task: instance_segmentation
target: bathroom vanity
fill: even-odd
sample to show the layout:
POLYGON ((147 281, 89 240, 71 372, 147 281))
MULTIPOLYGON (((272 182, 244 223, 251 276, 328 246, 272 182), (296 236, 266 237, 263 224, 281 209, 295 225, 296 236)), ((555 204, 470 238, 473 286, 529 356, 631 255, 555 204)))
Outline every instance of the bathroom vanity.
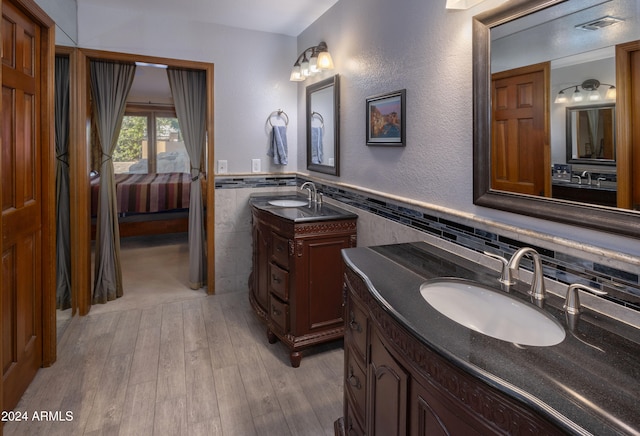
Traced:
POLYGON ((343 338, 344 329, 343 308, 343 276, 344 270, 341 254, 342 249, 356 246, 356 223, 357 215, 330 205, 310 203, 305 196, 284 196, 276 194, 261 194, 250 197, 253 234, 253 269, 250 279, 250 303, 257 316, 266 324, 269 343, 274 343, 279 340, 286 344, 290 350, 290 362, 293 367, 299 367, 302 356, 301 350, 314 345, 343 338))
MULTIPOLYGON (((383 435, 508 434, 512 435, 567 434, 640 434, 640 415, 637 402, 640 392, 640 334, 638 328, 611 319, 585 308, 577 323, 568 325, 562 307, 564 299, 548 293, 541 312, 565 328, 564 340, 552 346, 527 346, 497 339, 477 332, 452 320, 427 303, 421 294, 421 284, 445 277, 463 278, 505 293, 497 279, 500 273, 424 242, 344 250, 346 295, 345 322, 344 417, 336 422, 336 434, 361 435, 383 435)), ((511 299, 531 305, 528 283, 518 282, 507 290, 511 299)))

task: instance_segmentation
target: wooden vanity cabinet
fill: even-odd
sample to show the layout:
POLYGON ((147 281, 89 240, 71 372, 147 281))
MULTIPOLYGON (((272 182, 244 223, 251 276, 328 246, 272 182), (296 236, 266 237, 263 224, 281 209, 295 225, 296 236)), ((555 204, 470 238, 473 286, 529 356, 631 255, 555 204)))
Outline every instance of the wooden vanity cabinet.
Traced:
POLYGON ((344 417, 335 423, 336 435, 366 435, 370 436, 417 435, 425 436, 452 435, 560 435, 564 433, 550 422, 529 410, 520 403, 460 369, 433 351, 411 334, 386 311, 369 292, 364 282, 354 271, 347 267, 345 273, 346 302, 345 344, 344 417))
POLYGON ((341 256, 341 249, 356 246, 356 218, 297 222, 279 217, 256 207, 252 207, 253 231, 253 270, 250 280, 250 301, 255 313, 267 324, 267 334, 270 344, 280 340, 289 347, 291 365, 298 368, 302 357, 301 350, 314 345, 343 338, 344 329, 343 284, 344 265, 341 256))

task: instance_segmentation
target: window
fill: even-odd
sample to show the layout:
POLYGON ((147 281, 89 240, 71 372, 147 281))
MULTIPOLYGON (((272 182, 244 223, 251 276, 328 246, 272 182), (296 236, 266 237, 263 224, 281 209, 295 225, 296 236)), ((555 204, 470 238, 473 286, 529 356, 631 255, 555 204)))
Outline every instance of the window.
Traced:
POLYGON ((125 114, 113 158, 115 173, 133 173, 140 174, 153 173, 190 172, 190 162, 175 113, 171 109, 150 107, 128 107, 125 114))

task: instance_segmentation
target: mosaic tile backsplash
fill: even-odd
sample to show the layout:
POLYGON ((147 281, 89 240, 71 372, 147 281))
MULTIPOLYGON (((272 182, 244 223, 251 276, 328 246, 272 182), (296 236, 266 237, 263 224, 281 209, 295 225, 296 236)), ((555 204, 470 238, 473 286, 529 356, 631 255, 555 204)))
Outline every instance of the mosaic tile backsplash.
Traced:
MULTIPOLYGON (((400 206, 391 202, 369 197, 357 191, 330 186, 314 181, 318 189, 324 196, 410 227, 478 252, 488 251, 508 257, 525 244, 499 234, 461 224, 453 220, 435 216, 413 209, 409 206, 400 206)), ((554 250, 533 246, 542 256, 545 276, 566 284, 580 283, 604 290, 608 293, 604 298, 640 312, 640 278, 638 273, 615 268, 554 250)), ((216 177, 216 189, 251 188, 263 188, 289 186, 299 186, 308 179, 295 175, 281 176, 222 178, 216 177)), ((523 262, 522 266, 531 270, 531 265, 523 262)))

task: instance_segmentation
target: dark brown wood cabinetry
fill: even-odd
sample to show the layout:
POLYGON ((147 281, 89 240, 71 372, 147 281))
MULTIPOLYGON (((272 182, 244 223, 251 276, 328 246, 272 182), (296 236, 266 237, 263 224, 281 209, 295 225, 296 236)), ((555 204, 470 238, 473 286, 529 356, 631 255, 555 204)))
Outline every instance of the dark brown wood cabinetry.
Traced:
POLYGON ((559 435, 564 433, 550 422, 529 410, 523 405, 449 362, 412 335, 371 295, 364 281, 350 268, 345 269, 346 296, 345 351, 344 418, 336 422, 336 434, 379 436, 408 435, 492 435, 496 434, 523 435, 559 435))
POLYGON ((554 184, 552 187, 552 198, 575 201, 606 206, 616 207, 617 203, 617 191, 613 190, 593 189, 578 187, 569 185, 569 186, 554 184))
POLYGON ((297 222, 293 220, 283 218, 257 207, 252 207, 253 231, 253 270, 250 280, 250 302, 257 315, 266 323, 268 340, 272 343, 280 340, 289 347, 291 366, 299 367, 302 356, 301 351, 310 346, 342 338, 344 330, 343 279, 344 268, 341 256, 341 249, 356 246, 356 216, 349 214, 348 218, 297 222))

